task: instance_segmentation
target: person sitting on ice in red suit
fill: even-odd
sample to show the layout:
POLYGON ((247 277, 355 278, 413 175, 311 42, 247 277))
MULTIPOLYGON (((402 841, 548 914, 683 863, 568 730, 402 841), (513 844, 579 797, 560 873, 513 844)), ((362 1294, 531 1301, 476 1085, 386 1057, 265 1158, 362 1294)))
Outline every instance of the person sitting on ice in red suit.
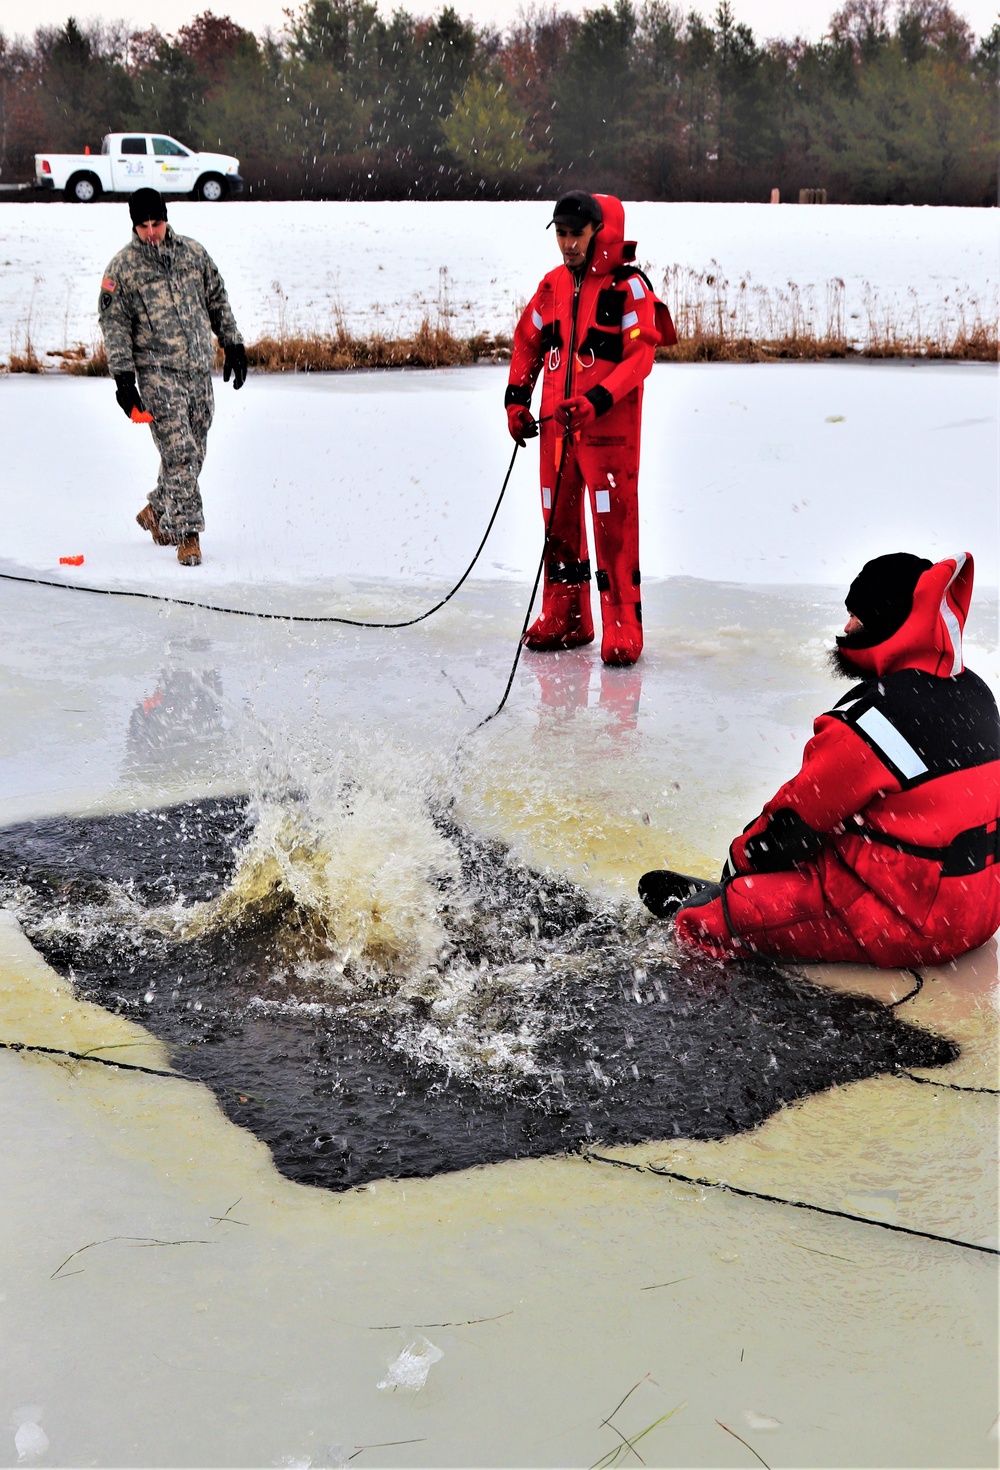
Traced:
POLYGON ((830 710, 817 718, 799 773, 786 783, 732 845, 721 885, 666 872, 647 873, 639 882, 640 897, 653 912, 672 919, 678 942, 718 958, 751 951, 797 961, 852 961, 890 968, 949 961, 983 944, 1000 926, 1000 715, 985 681, 963 666, 962 635, 971 599, 974 563, 968 554, 933 563, 905 552, 870 560, 853 583, 845 601, 850 617, 832 655, 837 670, 860 681, 830 710))
POLYGON ((656 346, 677 341, 669 315, 634 262, 635 243, 624 240, 624 209, 618 198, 575 190, 561 197, 552 216, 563 264, 545 275, 516 325, 505 404, 511 436, 520 444, 539 432, 530 410, 533 386, 544 365, 540 416, 541 499, 546 531, 542 612, 525 634, 525 646, 538 651, 562 650, 590 643, 594 636, 589 587, 591 572, 584 517, 584 491, 590 496, 603 624, 602 659, 609 665, 634 665, 642 648, 637 492, 643 383, 652 366, 656 346))

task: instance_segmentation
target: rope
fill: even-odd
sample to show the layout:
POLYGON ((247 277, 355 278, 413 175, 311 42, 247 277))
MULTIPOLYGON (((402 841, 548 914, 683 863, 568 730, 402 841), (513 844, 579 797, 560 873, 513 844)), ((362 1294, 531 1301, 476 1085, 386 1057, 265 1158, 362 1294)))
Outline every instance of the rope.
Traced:
POLYGON ((920 1077, 908 1071, 903 1070, 895 1074, 919 1084, 937 1087, 962 1092, 996 1096, 1000 1094, 1000 1089, 967 1086, 940 1081, 930 1078, 920 1077))
MULTIPOLYGON (((920 1077, 905 1069, 901 1069, 894 1074, 919 1084, 931 1086, 962 1092, 996 1096, 1000 1094, 1000 1089, 968 1086, 920 1077)), ((899 999, 888 1004, 887 1008, 892 1009, 904 1004, 920 993, 924 984, 924 978, 920 971, 911 968, 907 971, 916 981, 915 988, 899 999)))
POLYGON ((642 1165, 595 1154, 585 1149, 583 1159, 627 1168, 640 1172, 647 1172, 691 1185, 722 1190, 738 1196, 805 1210, 916 1237, 927 1239, 986 1254, 1000 1256, 1000 1249, 970 1242, 806 1202, 746 1189, 721 1181, 686 1175, 650 1164, 642 1165))
POLYGON ((553 489, 552 499, 546 523, 542 549, 515 654, 503 694, 496 708, 478 723, 469 733, 474 734, 499 715, 505 706, 509 696, 524 645, 524 641, 548 552, 551 531, 566 461, 566 444, 572 436, 567 433, 562 442, 562 451, 553 489))
POLYGON ((888 1003, 886 1008, 891 1009, 896 1008, 906 1003, 920 993, 923 988, 924 982, 924 978, 919 970, 911 968, 907 968, 907 972, 912 976, 916 983, 913 989, 905 995, 894 1001, 888 1003))
POLYGON ((58 1056, 85 1062, 90 1062, 114 1068, 142 1073, 148 1075, 166 1077, 181 1080, 190 1080, 181 1073, 144 1066, 77 1052, 40 1045, 35 1045, 19 1042, 0 1041, 0 1049, 5 1049, 15 1053, 27 1052, 58 1056))
POLYGON ((335 624, 358 628, 379 629, 395 629, 411 627, 427 619, 451 600, 465 583, 481 555, 499 512, 509 482, 520 445, 516 443, 496 504, 475 554, 460 578, 447 594, 431 607, 416 617, 393 622, 363 620, 331 615, 322 616, 263 612, 220 605, 137 590, 101 588, 55 580, 0 573, 0 580, 30 585, 104 596, 147 600, 248 618, 297 624, 335 624))

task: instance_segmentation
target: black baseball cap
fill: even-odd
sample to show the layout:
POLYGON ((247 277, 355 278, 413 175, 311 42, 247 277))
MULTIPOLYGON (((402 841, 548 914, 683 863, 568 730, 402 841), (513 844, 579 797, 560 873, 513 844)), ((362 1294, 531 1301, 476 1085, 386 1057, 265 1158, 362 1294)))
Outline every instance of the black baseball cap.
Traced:
POLYGON ((587 224, 599 226, 603 223, 603 214, 599 203, 590 193, 580 190, 573 190, 562 196, 555 205, 552 219, 547 227, 555 224, 578 230, 587 224))

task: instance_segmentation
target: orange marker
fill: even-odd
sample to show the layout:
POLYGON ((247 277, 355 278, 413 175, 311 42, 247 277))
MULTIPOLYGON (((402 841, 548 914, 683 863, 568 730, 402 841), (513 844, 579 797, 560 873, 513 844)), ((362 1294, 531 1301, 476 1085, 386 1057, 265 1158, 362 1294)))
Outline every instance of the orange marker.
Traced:
POLYGON ((141 411, 134 406, 131 411, 130 416, 132 422, 138 424, 153 423, 153 416, 147 411, 141 411))
POLYGON ((59 565, 79 566, 84 563, 84 556, 81 554, 68 556, 61 556, 59 559, 59 565))

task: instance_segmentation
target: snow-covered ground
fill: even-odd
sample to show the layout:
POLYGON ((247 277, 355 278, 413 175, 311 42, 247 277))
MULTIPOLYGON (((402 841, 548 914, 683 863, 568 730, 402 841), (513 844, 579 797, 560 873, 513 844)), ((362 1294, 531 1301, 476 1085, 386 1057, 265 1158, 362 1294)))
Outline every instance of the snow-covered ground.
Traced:
MULTIPOLYGON (((218 207, 184 201, 169 204, 171 223, 204 242, 223 272, 241 329, 249 339, 285 330, 330 331, 339 322, 361 335, 411 333, 425 317, 446 320, 458 334, 511 331, 519 307, 557 258, 552 233, 545 230, 552 203, 458 203, 236 202, 218 207)), ((871 315, 909 331, 980 317, 988 321, 997 313, 998 211, 982 209, 634 203, 626 206, 627 231, 639 241, 639 258, 658 288, 668 267, 730 281, 729 299, 737 307, 751 297, 750 319, 761 310, 760 329, 768 333, 765 302, 753 288, 765 288, 772 309, 798 287, 803 322, 825 330, 829 282, 844 282, 845 327, 863 338, 871 315)), ((29 334, 38 353, 94 341, 99 283, 106 264, 128 239, 131 224, 124 203, 84 206, 9 204, 0 208, 0 361, 29 334)))

